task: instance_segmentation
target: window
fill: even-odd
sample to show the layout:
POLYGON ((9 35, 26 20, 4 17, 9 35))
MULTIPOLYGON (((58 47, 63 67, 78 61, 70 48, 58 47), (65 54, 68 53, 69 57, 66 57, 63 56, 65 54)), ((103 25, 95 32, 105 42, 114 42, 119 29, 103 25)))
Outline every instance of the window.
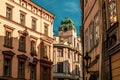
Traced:
POLYGON ((36 28, 36 20, 34 19, 32 19, 32 30, 35 30, 36 28))
POLYGON ((6 9, 6 18, 8 19, 12 19, 12 8, 8 7, 6 9))
POLYGON ((47 35, 48 35, 48 26, 45 26, 44 29, 44 34, 47 35))
POLYGON ((110 18, 109 16, 110 21, 110 25, 113 26, 115 22, 116 24, 117 20, 117 16, 116 5, 116 0, 108 0, 109 6, 108 10, 109 9, 110 18))
POLYGON ((21 61, 19 61, 18 72, 18 78, 24 78, 25 72, 25 62, 21 61))
POLYGON ((25 51, 25 45, 26 47, 25 42, 25 37, 24 36, 20 36, 19 43, 19 50, 21 51, 25 51))
POLYGON ((60 48, 58 50, 58 57, 63 57, 63 50, 64 49, 60 48))
POLYGON ((36 80, 36 65, 34 63, 32 66, 31 64, 30 73, 30 80, 36 80))
POLYGON ((5 46, 8 47, 12 47, 12 41, 11 32, 6 31, 5 42, 5 46))
POLYGON ((20 23, 21 25, 25 25, 25 15, 21 13, 20 16, 20 23))
POLYGON ((45 67, 43 67, 43 80, 47 80, 50 79, 49 68, 45 67))
POLYGON ((35 46, 36 47, 35 41, 32 40, 31 43, 31 50, 30 48, 31 52, 31 53, 35 54, 36 52, 35 48, 36 50, 35 46))
POLYGON ((63 62, 58 62, 57 71, 61 73, 63 72, 63 62))
POLYGON ((47 47, 48 46, 44 45, 44 55, 42 56, 47 57, 47 47))
POLYGON ((97 13, 94 19, 94 44, 96 45, 98 43, 99 35, 99 17, 98 13, 97 13))
POLYGON ((78 75, 79 75, 79 66, 77 65, 75 65, 75 74, 78 75))
POLYGON ((11 73, 11 59, 5 58, 4 61, 4 76, 5 76, 9 77, 11 73))
POLYGON ((90 28, 90 32, 89 30, 90 36, 90 51, 93 47, 94 43, 94 33, 93 22, 91 22, 89 26, 90 28))
POLYGON ((68 58, 70 58, 71 51, 69 49, 68 52, 68 58))
POLYGON ((64 29, 64 32, 68 31, 68 28, 66 26, 64 29))
POLYGON ((7 77, 11 77, 11 75, 12 69, 11 71, 12 67, 12 59, 15 54, 16 53, 14 53, 10 50, 5 50, 7 51, 2 51, 2 53, 4 57, 3 70, 3 76, 7 77))

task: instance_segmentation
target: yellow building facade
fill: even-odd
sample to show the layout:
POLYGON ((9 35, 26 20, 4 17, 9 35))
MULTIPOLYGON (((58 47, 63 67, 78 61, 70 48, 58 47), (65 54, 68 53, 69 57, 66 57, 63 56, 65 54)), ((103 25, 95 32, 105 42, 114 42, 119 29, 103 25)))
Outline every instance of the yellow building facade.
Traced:
POLYGON ((53 61, 52 63, 52 58, 51 54, 53 53, 53 26, 54 15, 29 0, 0 0, 0 6, 1 4, 0 11, 0 66, 0 80, 53 80, 52 67, 53 61))

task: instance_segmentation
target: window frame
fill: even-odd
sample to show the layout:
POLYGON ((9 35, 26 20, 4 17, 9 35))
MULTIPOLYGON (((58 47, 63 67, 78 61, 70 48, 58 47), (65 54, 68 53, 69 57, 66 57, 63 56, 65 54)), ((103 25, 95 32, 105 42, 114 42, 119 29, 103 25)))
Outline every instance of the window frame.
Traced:
POLYGON ((13 40, 13 37, 12 36, 14 28, 9 26, 5 24, 4 26, 5 30, 5 32, 4 43, 4 47, 11 48, 12 50, 13 46, 12 48, 13 44, 12 45, 13 41, 12 43, 13 40), (10 46, 6 45, 6 32, 9 32, 10 34, 10 45, 8 45, 10 46))
POLYGON ((5 47, 12 48, 12 32, 6 30, 6 34, 5 32, 6 36, 5 34, 4 45, 5 47), (8 32, 8 36, 7 38, 7 34, 8 32))
POLYGON ((63 66, 63 62, 58 62, 57 65, 57 72, 62 73, 64 72, 63 69, 64 71, 63 66))
POLYGON ((63 50, 63 48, 59 48, 57 49, 58 53, 58 57, 64 57, 63 50))
POLYGON ((10 5, 11 4, 6 3, 6 18, 10 20, 12 20, 13 14, 13 10, 14 6, 10 5), (10 12, 11 16, 9 17, 7 17, 7 10, 8 8, 12 10, 10 12))
POLYGON ((26 22, 26 13, 20 10, 20 20, 20 24, 25 26, 26 22), (21 22, 21 19, 22 21, 21 14, 23 17, 23 22, 21 22))
POLYGON ((99 41, 99 18, 100 18, 99 15, 99 10, 94 17, 94 40, 94 45, 97 45, 99 41), (98 21, 96 22, 95 23, 96 20, 98 21), (97 19, 97 18, 98 18, 98 19, 97 19))
POLYGON ((33 78, 31 78, 31 74, 32 75, 34 76, 34 80, 36 80, 37 68, 36 64, 37 66, 37 64, 33 62, 33 63, 30 67, 30 80, 33 80, 33 78), (34 74, 31 73, 31 70, 34 70, 34 74))
POLYGON ((21 35, 19 39, 19 51, 26 52, 26 36, 21 35), (20 40, 22 36, 24 39, 24 46, 23 44, 24 48, 23 50, 20 46, 21 46, 20 40))
POLYGON ((4 67, 3 72, 4 74, 2 74, 6 77, 10 77, 12 73, 12 69, 11 71, 12 67, 12 65, 11 61, 12 63, 11 58, 4 57, 4 64, 3 69, 4 67), (7 58, 10 63, 8 67, 9 67, 9 73, 8 74, 10 75, 5 75, 5 70, 6 70, 5 67, 5 61, 7 58))
POLYGON ((30 42, 31 48, 30 46, 30 51, 32 56, 35 55, 36 55, 36 41, 32 40, 30 42), (33 45, 32 43, 33 41, 33 45))
POLYGON ((89 40, 90 38, 89 42, 90 42, 89 46, 90 50, 92 50, 94 46, 94 24, 92 20, 89 25, 89 36, 90 36, 89 40))
POLYGON ((24 79, 25 77, 25 62, 19 59, 18 64, 18 78, 20 79, 24 79), (20 62, 24 63, 23 64, 23 69, 22 67, 23 70, 22 77, 20 77, 20 70, 19 72, 20 68, 20 62))
POLYGON ((34 31, 36 31, 37 23, 37 19, 33 17, 32 16, 31 23, 31 29, 34 31), (34 21, 34 25, 33 23, 34 21))
POLYGON ((47 37, 49 34, 49 27, 48 29, 49 25, 46 23, 44 23, 44 33, 47 37))

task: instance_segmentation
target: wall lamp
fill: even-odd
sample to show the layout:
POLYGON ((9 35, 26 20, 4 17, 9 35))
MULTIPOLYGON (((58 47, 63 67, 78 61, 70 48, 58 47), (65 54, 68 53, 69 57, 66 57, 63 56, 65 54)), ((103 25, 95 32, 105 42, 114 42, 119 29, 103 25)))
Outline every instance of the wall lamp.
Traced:
POLYGON ((87 73, 89 73, 88 69, 89 67, 90 61, 91 63, 91 58, 88 54, 88 53, 87 51, 84 57, 85 62, 86 60, 85 68, 86 66, 87 73))

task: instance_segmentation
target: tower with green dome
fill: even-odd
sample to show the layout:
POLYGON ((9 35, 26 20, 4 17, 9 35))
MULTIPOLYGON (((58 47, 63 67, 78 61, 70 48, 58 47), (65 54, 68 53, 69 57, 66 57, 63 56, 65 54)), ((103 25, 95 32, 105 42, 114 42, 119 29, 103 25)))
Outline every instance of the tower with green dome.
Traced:
POLYGON ((61 21, 61 23, 59 27, 59 35, 60 41, 64 42, 68 42, 70 44, 75 47, 77 46, 77 35, 75 26, 73 21, 68 17, 64 19, 61 21))

